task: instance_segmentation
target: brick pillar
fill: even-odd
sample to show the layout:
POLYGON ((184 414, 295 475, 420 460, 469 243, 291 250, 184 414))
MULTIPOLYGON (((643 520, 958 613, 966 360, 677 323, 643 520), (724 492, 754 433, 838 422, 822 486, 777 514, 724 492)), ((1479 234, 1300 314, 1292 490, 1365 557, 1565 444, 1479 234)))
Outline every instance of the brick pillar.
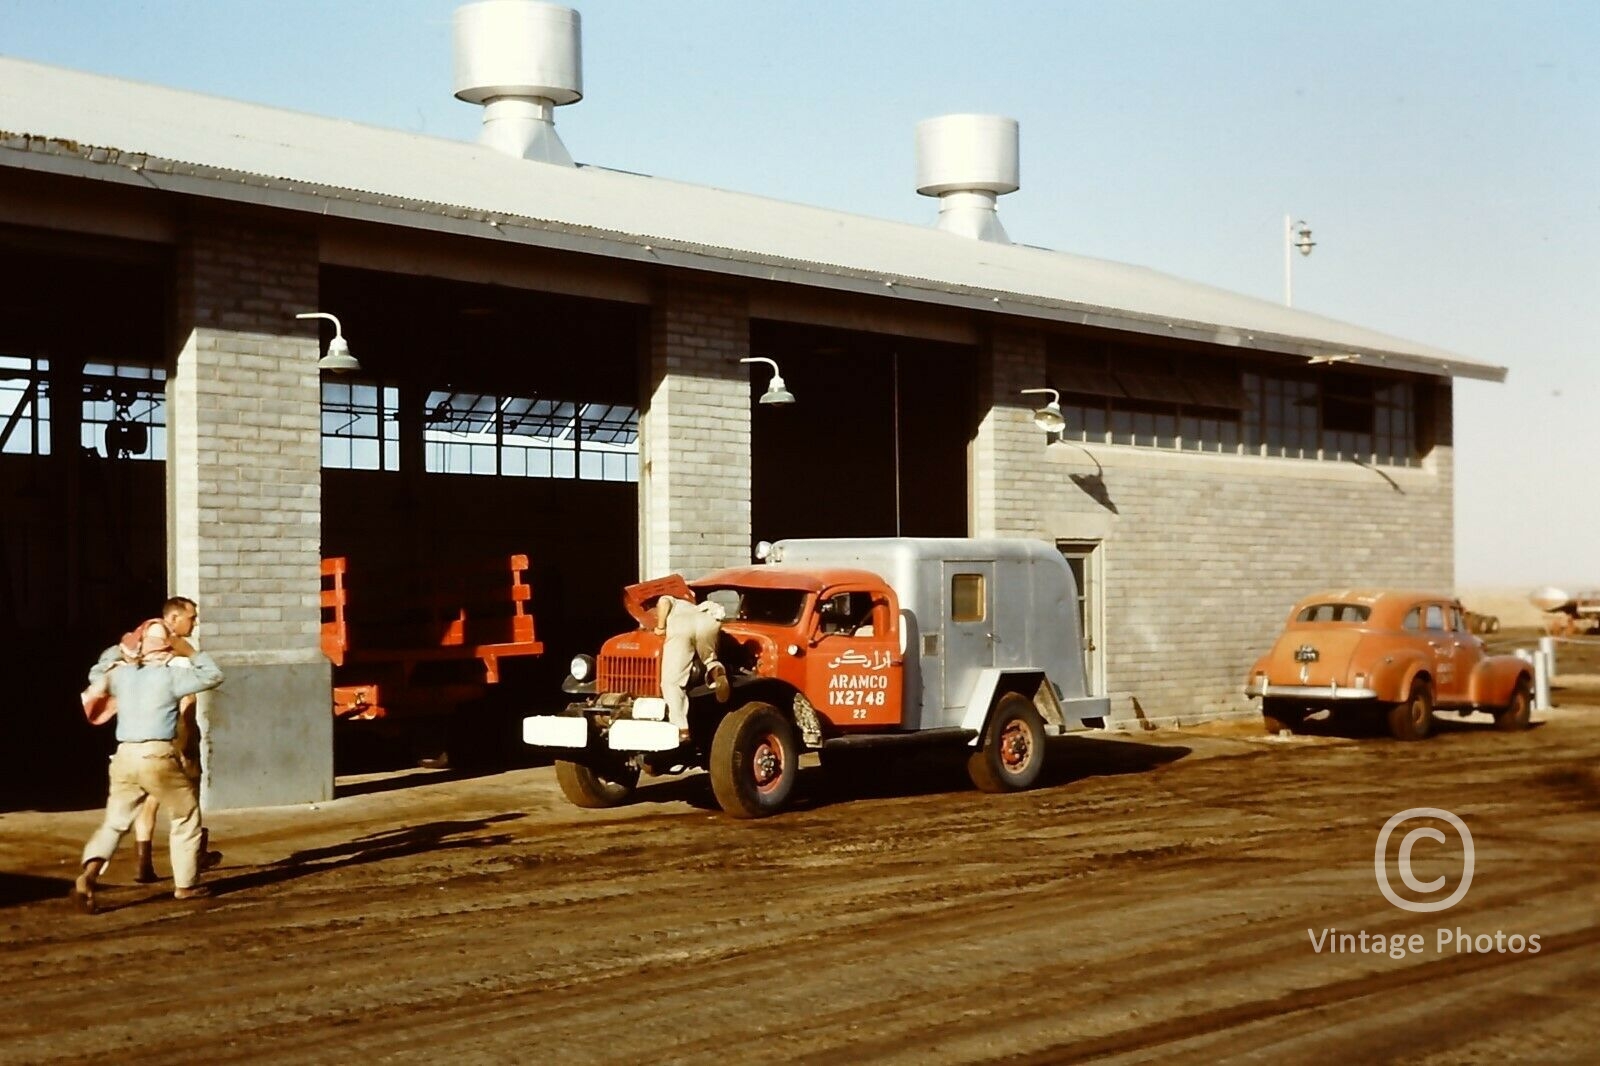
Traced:
POLYGON ((197 636, 227 675, 223 687, 201 696, 200 711, 205 741, 202 803, 209 809, 308 802, 331 798, 333 785, 330 668, 319 647, 320 465, 320 393, 316 323, 295 321, 295 312, 318 309, 318 249, 315 237, 273 223, 197 211, 179 248, 175 342, 180 346, 168 390, 169 581, 172 592, 197 599, 201 621, 197 636))
POLYGON ((1043 434, 1032 424, 1033 398, 1020 395, 1021 388, 1044 387, 1047 373, 1044 335, 998 325, 992 332, 979 357, 979 426, 972 445, 970 515, 969 526, 974 537, 1036 535, 1037 505, 1025 485, 1037 476, 1044 447, 1043 434))
POLYGON ((697 286, 668 286, 659 291, 652 307, 647 407, 641 418, 641 575, 647 579, 676 572, 691 576, 751 561, 751 471, 750 448, 751 405, 749 368, 737 360, 749 354, 749 324, 746 298, 740 293, 697 286))

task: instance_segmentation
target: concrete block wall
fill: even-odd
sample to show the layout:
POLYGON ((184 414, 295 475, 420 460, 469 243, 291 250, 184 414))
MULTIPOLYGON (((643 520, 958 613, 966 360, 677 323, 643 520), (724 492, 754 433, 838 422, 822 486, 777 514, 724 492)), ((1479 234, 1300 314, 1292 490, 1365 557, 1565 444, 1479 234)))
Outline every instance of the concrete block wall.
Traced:
POLYGON ((201 646, 216 658, 228 680, 200 702, 206 742, 202 802, 211 809, 331 799, 333 778, 328 663, 320 652, 319 568, 321 529, 320 384, 316 323, 295 321, 294 313, 318 309, 318 250, 315 236, 260 219, 197 210, 180 242, 176 283, 176 358, 168 389, 169 448, 168 477, 170 590, 199 602, 201 646))
POLYGON ((749 310, 743 293, 702 286, 672 286, 660 288, 652 305, 646 407, 641 416, 641 573, 647 579, 676 572, 691 577, 719 568, 747 563, 751 560, 751 423, 750 368, 737 360, 749 354, 749 310))
POLYGON ((1251 709, 1241 690, 1247 670, 1273 639, 1294 601, 1322 587, 1385 585, 1449 590, 1453 580, 1453 478, 1448 389, 1440 389, 1437 444, 1420 469, 1375 469, 1344 463, 1185 453, 1149 448, 1047 442, 1031 423, 1032 405, 1016 391, 1044 379, 1044 345, 1013 333, 996 333, 986 354, 986 388, 997 401, 984 420, 974 450, 973 492, 976 535, 1101 540, 1107 685, 1115 717, 1186 720, 1251 709))

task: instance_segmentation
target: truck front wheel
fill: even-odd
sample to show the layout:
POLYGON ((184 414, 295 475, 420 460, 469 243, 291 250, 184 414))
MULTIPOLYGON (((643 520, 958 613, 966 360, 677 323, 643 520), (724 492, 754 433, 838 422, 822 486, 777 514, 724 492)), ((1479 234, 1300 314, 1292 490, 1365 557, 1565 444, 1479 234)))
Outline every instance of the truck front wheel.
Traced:
POLYGON ((569 801, 579 807, 593 809, 611 808, 625 804, 631 800, 640 775, 639 768, 622 765, 607 768, 603 773, 585 764, 558 760, 555 764, 557 782, 562 792, 569 801))
POLYGON ((799 742, 792 724, 773 706, 763 703, 751 703, 726 716, 718 727, 713 739, 709 769, 714 796, 727 814, 737 818, 758 818, 777 812, 789 801, 798 774, 799 742))
POLYGON ((1031 701, 1016 692, 1002 697, 991 714, 983 734, 981 747, 969 756, 968 775, 979 790, 994 793, 1026 790, 1034 785, 1042 772, 1045 756, 1045 737, 1043 721, 1031 701))

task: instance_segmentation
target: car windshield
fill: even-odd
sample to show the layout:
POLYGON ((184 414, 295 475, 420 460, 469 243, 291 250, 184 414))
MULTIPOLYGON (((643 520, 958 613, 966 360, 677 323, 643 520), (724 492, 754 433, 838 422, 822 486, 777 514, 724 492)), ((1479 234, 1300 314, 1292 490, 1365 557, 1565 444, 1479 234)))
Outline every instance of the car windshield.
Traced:
POLYGON ((1308 606, 1301 610, 1297 617, 1298 622, 1341 623, 1360 623, 1369 620, 1371 609, 1368 605, 1341 603, 1324 603, 1308 606))
POLYGON ((697 589, 701 599, 717 603, 724 608, 726 620, 778 626, 794 626, 799 620, 807 595, 804 591, 787 589, 718 587, 709 589, 697 589))

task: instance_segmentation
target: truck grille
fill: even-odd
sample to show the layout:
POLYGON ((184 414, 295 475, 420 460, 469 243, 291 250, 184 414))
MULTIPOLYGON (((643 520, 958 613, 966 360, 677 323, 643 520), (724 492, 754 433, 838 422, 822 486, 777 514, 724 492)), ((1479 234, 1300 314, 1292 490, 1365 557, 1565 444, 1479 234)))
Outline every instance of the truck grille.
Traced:
POLYGON ((598 690, 602 693, 626 693, 633 696, 656 696, 660 694, 659 659, 654 656, 637 656, 603 655, 599 659, 597 673, 598 690))

